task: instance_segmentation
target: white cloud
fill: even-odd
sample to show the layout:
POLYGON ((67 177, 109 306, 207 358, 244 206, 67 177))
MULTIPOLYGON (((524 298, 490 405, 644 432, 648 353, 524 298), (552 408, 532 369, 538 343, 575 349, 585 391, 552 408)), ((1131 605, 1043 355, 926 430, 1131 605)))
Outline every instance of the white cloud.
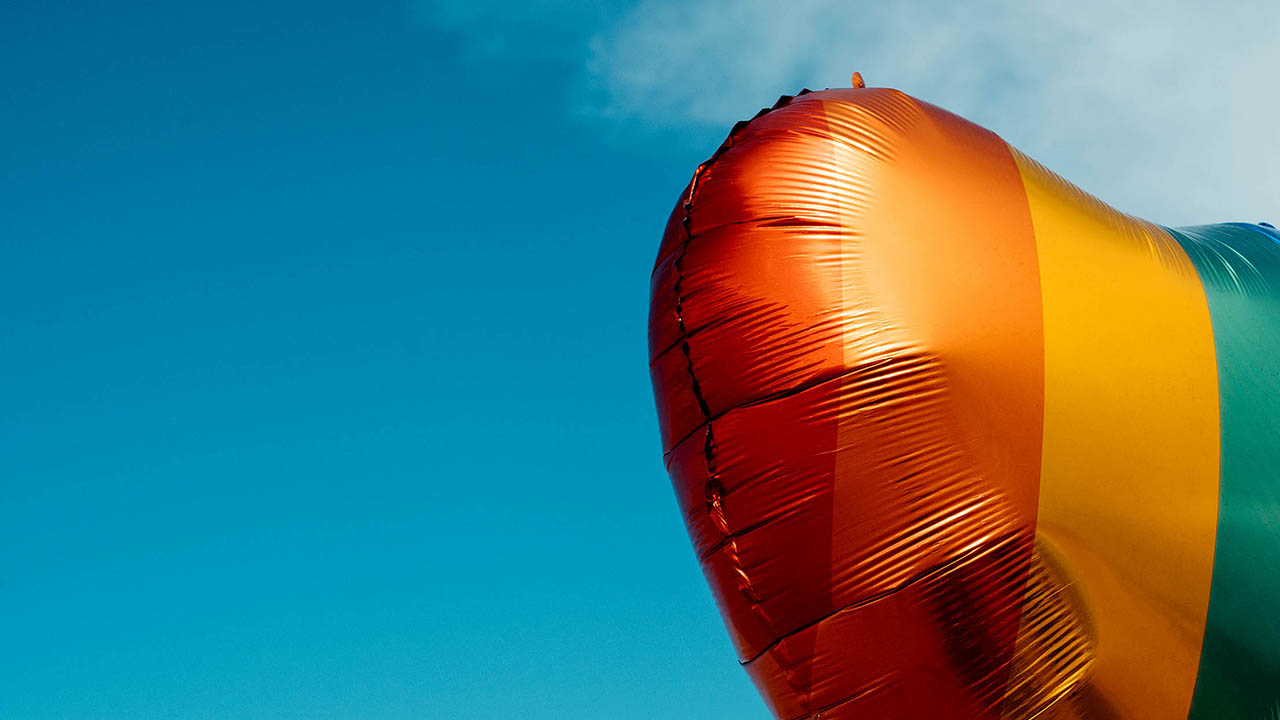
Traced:
POLYGON ((1215 4, 1186 0, 1077 0, 1071 3, 994 0, 971 2, 868 2, 828 0, 642 0, 592 40, 584 72, 601 101, 593 110, 614 121, 676 127, 729 125, 801 87, 847 86, 850 72, 860 70, 871 85, 894 86, 989 127, 1054 170, 1120 208, 1160 222, 1179 224, 1225 220, 1280 220, 1280 95, 1275 88, 1280 65, 1280 2, 1269 0, 1215 4))

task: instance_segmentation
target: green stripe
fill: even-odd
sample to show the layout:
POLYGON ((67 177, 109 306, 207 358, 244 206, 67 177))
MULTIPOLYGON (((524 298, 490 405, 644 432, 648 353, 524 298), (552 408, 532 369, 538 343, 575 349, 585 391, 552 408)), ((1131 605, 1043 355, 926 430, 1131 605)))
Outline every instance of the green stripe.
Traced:
POLYGON ((1190 717, 1196 720, 1262 719, 1272 717, 1280 703, 1280 237, 1254 225, 1228 224, 1168 230, 1192 259, 1207 294, 1218 366, 1221 424, 1221 461, 1219 513, 1208 615, 1190 717))

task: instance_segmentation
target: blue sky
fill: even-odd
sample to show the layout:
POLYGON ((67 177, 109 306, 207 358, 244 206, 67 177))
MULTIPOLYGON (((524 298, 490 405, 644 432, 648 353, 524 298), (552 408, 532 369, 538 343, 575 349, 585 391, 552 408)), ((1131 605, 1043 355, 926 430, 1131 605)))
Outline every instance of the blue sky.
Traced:
POLYGON ((731 125, 784 92, 842 84, 854 68, 987 123, 1048 164, 1118 205, 1171 223, 1258 219, 1276 194, 1275 94, 1264 86, 1278 45, 1237 29, 1277 19, 1262 3, 1254 16, 1196 16, 1190 3, 1171 3, 1154 23, 1087 4, 1068 20, 1021 14, 1011 2, 986 1, 991 13, 961 17, 925 2, 900 11, 812 0, 782 12, 767 2, 466 3, 8 3, 0 14, 0 308, 0 482, 0 718, 767 718, 732 651, 691 553, 662 467, 644 354, 648 275, 663 222, 685 180, 731 125))

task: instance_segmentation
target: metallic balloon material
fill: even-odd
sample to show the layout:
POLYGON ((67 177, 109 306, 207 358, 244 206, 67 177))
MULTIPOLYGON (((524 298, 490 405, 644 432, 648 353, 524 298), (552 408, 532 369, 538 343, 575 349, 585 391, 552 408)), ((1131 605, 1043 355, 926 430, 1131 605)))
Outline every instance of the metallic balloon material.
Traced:
POLYGON ((1261 718, 1280 707, 1280 622, 1269 611, 1280 592, 1280 505, 1274 468, 1280 467, 1280 341, 1280 237, 1265 226, 1233 224, 1171 230, 1119 213, 1044 169, 983 128, 896 90, 859 88, 802 93, 736 126, 720 149, 696 171, 667 225, 651 280, 650 355, 665 459, 692 542, 743 664, 778 718, 1261 718))

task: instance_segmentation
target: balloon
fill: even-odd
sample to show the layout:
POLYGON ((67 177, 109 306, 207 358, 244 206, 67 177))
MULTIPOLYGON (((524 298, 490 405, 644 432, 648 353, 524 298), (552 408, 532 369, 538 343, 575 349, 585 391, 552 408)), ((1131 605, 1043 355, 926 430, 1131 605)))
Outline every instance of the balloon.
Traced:
POLYGON ((1059 178, 981 127, 893 89, 860 88, 801 93, 736 126, 717 152, 697 169, 667 224, 651 281, 650 357, 666 464, 697 556, 745 668, 777 718, 1264 718, 1280 711, 1280 421, 1280 237, 1271 226, 1236 223, 1172 229, 1123 214, 1059 178))

